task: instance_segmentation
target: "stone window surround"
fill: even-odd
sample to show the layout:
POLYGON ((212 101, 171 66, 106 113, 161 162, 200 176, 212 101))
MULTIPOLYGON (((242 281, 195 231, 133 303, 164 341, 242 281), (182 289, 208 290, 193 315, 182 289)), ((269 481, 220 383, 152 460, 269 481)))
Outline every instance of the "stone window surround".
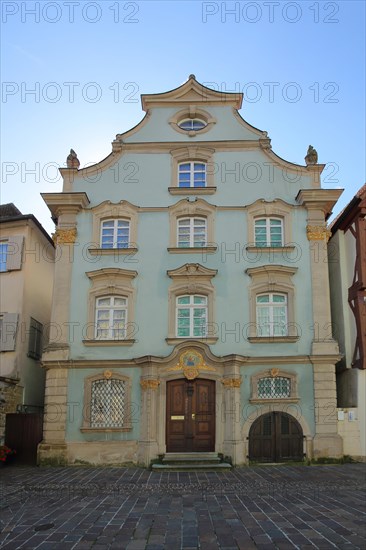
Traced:
POLYGON ((171 151, 172 163, 171 177, 172 185, 168 190, 171 194, 178 195, 194 195, 211 194, 215 193, 216 189, 214 185, 214 172, 213 155, 216 150, 200 146, 197 144, 192 144, 184 147, 180 147, 171 151), (194 187, 184 188, 178 186, 178 165, 185 162, 196 162, 194 161, 206 164, 206 187, 194 187))
POLYGON ((108 432, 123 432, 132 431, 131 416, 129 409, 129 406, 131 398, 131 387, 132 389, 131 379, 127 376, 114 372, 108 372, 108 379, 103 372, 98 374, 89 376, 84 379, 84 396, 83 419, 83 423, 80 429, 81 432, 93 433, 108 432), (115 379, 127 382, 126 383, 125 390, 126 390, 125 397, 125 410, 126 412, 123 426, 119 427, 90 427, 91 419, 91 398, 92 384, 94 381, 103 380, 115 379))
POLYGON ((136 291, 132 284, 132 279, 137 276, 137 271, 115 268, 105 268, 96 271, 86 272, 86 274, 91 281, 92 285, 89 290, 88 297, 87 324, 90 329, 94 328, 93 333, 93 338, 88 338, 82 341, 84 345, 95 346, 128 346, 134 343, 135 339, 127 337, 134 335, 134 308, 136 291), (96 313, 96 299, 105 296, 118 296, 127 298, 128 304, 126 331, 127 338, 122 340, 101 340, 95 339, 96 313))
POLYGON ((260 199, 247 207, 248 239, 247 249, 253 251, 270 249, 276 251, 290 250, 295 248, 292 242, 292 224, 291 215, 293 208, 280 199, 270 202, 260 199), (255 243, 255 220, 258 218, 269 218, 271 217, 281 219, 282 223, 283 239, 284 246, 280 247, 257 247, 255 243))
POLYGON ((183 342, 187 340, 201 341, 207 344, 213 344, 219 339, 215 336, 210 336, 210 326, 213 326, 214 321, 215 301, 215 288, 210 280, 217 274, 217 270, 208 269, 198 264, 186 264, 177 269, 168 271, 167 274, 172 280, 168 293, 168 336, 165 341, 172 346, 183 342), (181 338, 176 336, 176 317, 177 297, 183 295, 194 295, 198 293, 207 297, 207 315, 208 333, 206 337, 202 338, 181 338))
POLYGON ((93 216, 92 243, 93 246, 88 249, 88 252, 93 255, 105 255, 130 254, 137 251, 137 236, 138 214, 138 207, 128 202, 123 200, 118 203, 113 203, 110 201, 106 201, 91 209, 90 210, 93 216), (122 219, 130 222, 129 234, 129 248, 101 248, 101 226, 103 221, 111 220, 114 219, 122 219))
POLYGON ((249 287, 250 320, 248 340, 252 343, 294 342, 299 339, 295 323, 295 288, 291 277, 296 273, 298 268, 279 265, 274 265, 271 264, 253 268, 248 268, 245 272, 251 277, 252 281, 249 287), (288 336, 257 336, 256 298, 258 294, 269 293, 275 292, 282 293, 287 295, 287 312, 288 336))
POLYGON ((288 371, 276 369, 276 375, 273 374, 273 369, 269 369, 267 370, 258 372, 257 374, 251 376, 251 397, 249 401, 252 403, 258 403, 285 402, 295 403, 299 401, 297 390, 297 375, 288 371), (258 383, 260 379, 265 378, 278 378, 282 377, 290 379, 290 396, 285 398, 262 398, 258 396, 258 383))
POLYGON ((182 134, 188 135, 190 137, 194 137, 198 134, 204 133, 210 130, 217 121, 210 113, 202 109, 198 108, 194 105, 190 105, 190 106, 184 109, 177 112, 169 119, 169 123, 174 130, 182 134), (198 118, 202 120, 206 123, 205 127, 199 130, 185 130, 179 127, 179 123, 183 120, 188 119, 194 119, 198 118))
POLYGON ((217 246, 214 240, 214 227, 216 207, 208 203, 202 199, 196 199, 195 201, 191 201, 188 199, 183 199, 174 205, 169 207, 170 240, 169 244, 168 251, 172 253, 188 254, 195 253, 205 253, 216 252, 217 246), (207 223, 207 247, 195 247, 181 248, 177 246, 177 232, 178 220, 181 218, 186 218, 189 217, 198 217, 205 218, 207 223))

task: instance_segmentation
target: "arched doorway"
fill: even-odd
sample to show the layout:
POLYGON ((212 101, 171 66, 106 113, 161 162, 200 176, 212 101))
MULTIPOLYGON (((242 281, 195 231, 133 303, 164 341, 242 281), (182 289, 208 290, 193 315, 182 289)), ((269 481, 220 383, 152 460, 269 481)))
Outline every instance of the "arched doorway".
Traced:
POLYGON ((280 412, 272 412, 260 416, 252 425, 249 434, 249 459, 254 461, 263 462, 280 462, 292 460, 303 460, 303 431, 298 421, 289 414, 280 412))
POLYGON ((208 452, 215 451, 215 380, 201 379, 188 380, 184 378, 167 382, 166 431, 166 444, 167 452, 208 452))

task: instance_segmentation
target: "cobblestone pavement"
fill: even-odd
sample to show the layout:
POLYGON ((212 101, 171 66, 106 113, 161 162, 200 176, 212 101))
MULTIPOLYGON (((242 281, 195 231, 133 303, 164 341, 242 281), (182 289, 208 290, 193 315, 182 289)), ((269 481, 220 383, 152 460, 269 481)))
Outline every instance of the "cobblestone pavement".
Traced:
POLYGON ((319 466, 261 466, 236 469, 231 472, 193 473, 157 473, 135 468, 94 468, 76 467, 58 468, 4 467, 1 472, 1 523, 0 544, 2 549, 80 549, 159 550, 200 549, 204 550, 299 549, 365 549, 366 500, 365 489, 366 467, 362 464, 319 466))

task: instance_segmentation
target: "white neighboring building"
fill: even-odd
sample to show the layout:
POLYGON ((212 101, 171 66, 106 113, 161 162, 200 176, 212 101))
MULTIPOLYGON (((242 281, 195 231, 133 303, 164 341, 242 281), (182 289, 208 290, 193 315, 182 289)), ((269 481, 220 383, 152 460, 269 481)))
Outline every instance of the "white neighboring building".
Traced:
POLYGON ((5 419, 6 414, 21 411, 27 412, 40 409, 44 402, 44 371, 41 367, 40 362, 44 340, 44 330, 50 322, 53 284, 54 256, 55 249, 52 239, 34 216, 30 214, 24 216, 13 204, 0 205, 0 284, 1 290, 0 313, 0 394, 1 399, 0 412, 0 441, 4 439, 5 419))
POLYGON ((337 366, 338 419, 339 433, 343 438, 344 444, 344 454, 365 461, 366 457, 366 185, 364 185, 332 224, 331 228, 332 236, 328 244, 328 250, 330 281, 333 335, 338 340, 343 357, 337 366))

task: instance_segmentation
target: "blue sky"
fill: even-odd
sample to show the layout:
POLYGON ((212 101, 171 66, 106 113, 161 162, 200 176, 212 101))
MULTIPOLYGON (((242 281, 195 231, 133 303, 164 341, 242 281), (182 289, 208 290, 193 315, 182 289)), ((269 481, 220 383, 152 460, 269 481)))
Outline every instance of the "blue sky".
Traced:
POLYGON ((48 210, 39 192, 59 192, 63 186, 56 166, 64 166, 70 148, 75 149, 83 166, 99 161, 109 154, 113 137, 138 123, 143 117, 139 94, 163 92, 181 85, 193 72, 199 82, 219 90, 244 92, 243 106, 240 113, 250 124, 268 132, 274 152, 289 161, 302 164, 309 144, 317 149, 320 163, 329 163, 323 174, 323 187, 344 187, 344 192, 335 209, 336 215, 365 182, 365 5, 364 1, 328 2, 263 2, 139 1, 135 2, 111 1, 9 2, 2 0, 2 40, 1 156, 2 170, 1 203, 14 202, 23 213, 34 213, 49 232, 54 231, 48 210))

